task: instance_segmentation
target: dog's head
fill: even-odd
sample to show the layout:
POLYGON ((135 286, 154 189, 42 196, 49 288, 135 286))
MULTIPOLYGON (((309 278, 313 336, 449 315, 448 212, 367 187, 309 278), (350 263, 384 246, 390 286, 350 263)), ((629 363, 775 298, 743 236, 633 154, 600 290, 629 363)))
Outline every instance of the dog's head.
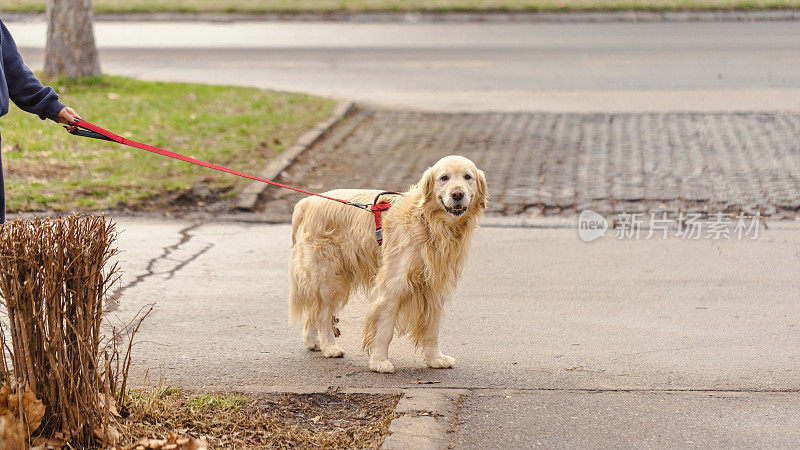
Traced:
POLYGON ((487 186, 484 173, 470 160, 462 156, 453 155, 442 158, 425 172, 418 186, 423 192, 422 206, 433 212, 441 212, 453 220, 457 220, 482 213, 487 207, 487 186))

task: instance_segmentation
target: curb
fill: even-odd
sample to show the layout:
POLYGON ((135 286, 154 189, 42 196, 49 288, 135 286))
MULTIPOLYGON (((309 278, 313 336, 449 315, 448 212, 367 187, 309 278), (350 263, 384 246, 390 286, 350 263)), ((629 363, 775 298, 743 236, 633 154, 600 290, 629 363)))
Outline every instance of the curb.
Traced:
MULTIPOLYGON (((174 12, 152 13, 107 13, 95 14, 95 21, 124 21, 128 22, 149 21, 212 22, 223 23, 248 21, 321 22, 382 23, 603 23, 626 22, 741 22, 764 21, 800 21, 800 9, 767 9, 750 11, 736 10, 710 10, 702 11, 680 10, 661 10, 651 11, 643 10, 599 11, 529 11, 509 12, 505 11, 423 12, 402 12, 388 11, 354 12, 339 11, 319 12, 234 13, 186 13, 174 12)), ((45 17, 43 13, 4 13, 5 22, 20 21, 44 21, 45 17)))
MULTIPOLYGON (((318 123, 311 129, 307 131, 292 145, 268 162, 265 168, 258 173, 259 177, 270 180, 274 180, 304 152, 327 134, 330 129, 354 110, 354 101, 341 101, 335 106, 331 115, 325 120, 318 123)), ((259 197, 269 185, 254 181, 247 185, 237 197, 235 208, 242 211, 252 211, 259 197)))
POLYGON ((389 450, 396 449, 447 449, 450 445, 449 434, 453 428, 460 399, 469 393, 466 389, 430 389, 418 388, 401 390, 403 394, 395 409, 395 418, 390 422, 389 433, 381 448, 389 450))

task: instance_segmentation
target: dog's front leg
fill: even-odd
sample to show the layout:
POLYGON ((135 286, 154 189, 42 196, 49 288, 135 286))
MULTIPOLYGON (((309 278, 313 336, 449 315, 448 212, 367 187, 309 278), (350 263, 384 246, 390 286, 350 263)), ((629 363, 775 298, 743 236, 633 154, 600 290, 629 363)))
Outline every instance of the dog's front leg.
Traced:
POLYGON ((366 319, 365 340, 365 346, 370 352, 370 369, 377 372, 384 373, 394 373, 394 366, 388 358, 388 349, 393 337, 398 305, 396 300, 385 297, 379 297, 371 306, 366 319))
POLYGON ((440 351, 438 342, 441 319, 441 314, 437 314, 432 323, 426 332, 422 342, 423 352, 427 365, 432 368, 452 368, 455 364, 456 360, 452 357, 444 354, 440 351))

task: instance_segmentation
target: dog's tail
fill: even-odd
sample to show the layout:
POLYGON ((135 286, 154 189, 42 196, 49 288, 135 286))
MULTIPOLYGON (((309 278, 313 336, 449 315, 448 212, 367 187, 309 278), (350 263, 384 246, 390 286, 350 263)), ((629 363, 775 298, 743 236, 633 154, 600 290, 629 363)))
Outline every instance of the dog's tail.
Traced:
POLYGON ((303 289, 299 284, 302 278, 297 272, 298 268, 295 266, 294 253, 298 249, 294 247, 298 239, 298 234, 303 223, 306 205, 303 199, 295 205, 292 217, 292 240, 293 254, 290 263, 290 277, 291 281, 290 285, 289 304, 289 322, 293 323, 301 320, 305 309, 301 290, 303 289))
POLYGON ((306 201, 304 198, 295 205, 292 217, 292 245, 296 244, 298 231, 303 222, 305 214, 306 205, 306 201))

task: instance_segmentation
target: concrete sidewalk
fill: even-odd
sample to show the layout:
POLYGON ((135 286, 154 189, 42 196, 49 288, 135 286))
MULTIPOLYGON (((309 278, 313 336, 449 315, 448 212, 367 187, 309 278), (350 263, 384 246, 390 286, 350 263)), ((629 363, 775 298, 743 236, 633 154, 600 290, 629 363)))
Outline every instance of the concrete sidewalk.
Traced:
POLYGON ((121 245, 128 284, 115 312, 123 321, 148 302, 157 302, 157 309, 142 328, 135 354, 134 376, 138 383, 163 377, 167 383, 195 388, 251 391, 333 386, 351 389, 432 388, 450 402, 442 419, 451 432, 441 438, 459 447, 606 446, 782 446, 790 445, 800 439, 800 370, 800 303, 800 225, 778 222, 754 241, 658 239, 620 242, 611 235, 589 244, 579 241, 574 228, 552 228, 544 221, 539 229, 506 228, 487 225, 478 232, 464 278, 447 313, 442 334, 442 349, 459 360, 454 370, 430 371, 406 339, 397 338, 390 352, 398 372, 388 376, 368 372, 367 357, 358 350, 365 303, 354 299, 341 316, 343 359, 330 360, 302 349, 299 326, 287 324, 289 225, 226 223, 189 224, 137 219, 121 219, 121 245))

